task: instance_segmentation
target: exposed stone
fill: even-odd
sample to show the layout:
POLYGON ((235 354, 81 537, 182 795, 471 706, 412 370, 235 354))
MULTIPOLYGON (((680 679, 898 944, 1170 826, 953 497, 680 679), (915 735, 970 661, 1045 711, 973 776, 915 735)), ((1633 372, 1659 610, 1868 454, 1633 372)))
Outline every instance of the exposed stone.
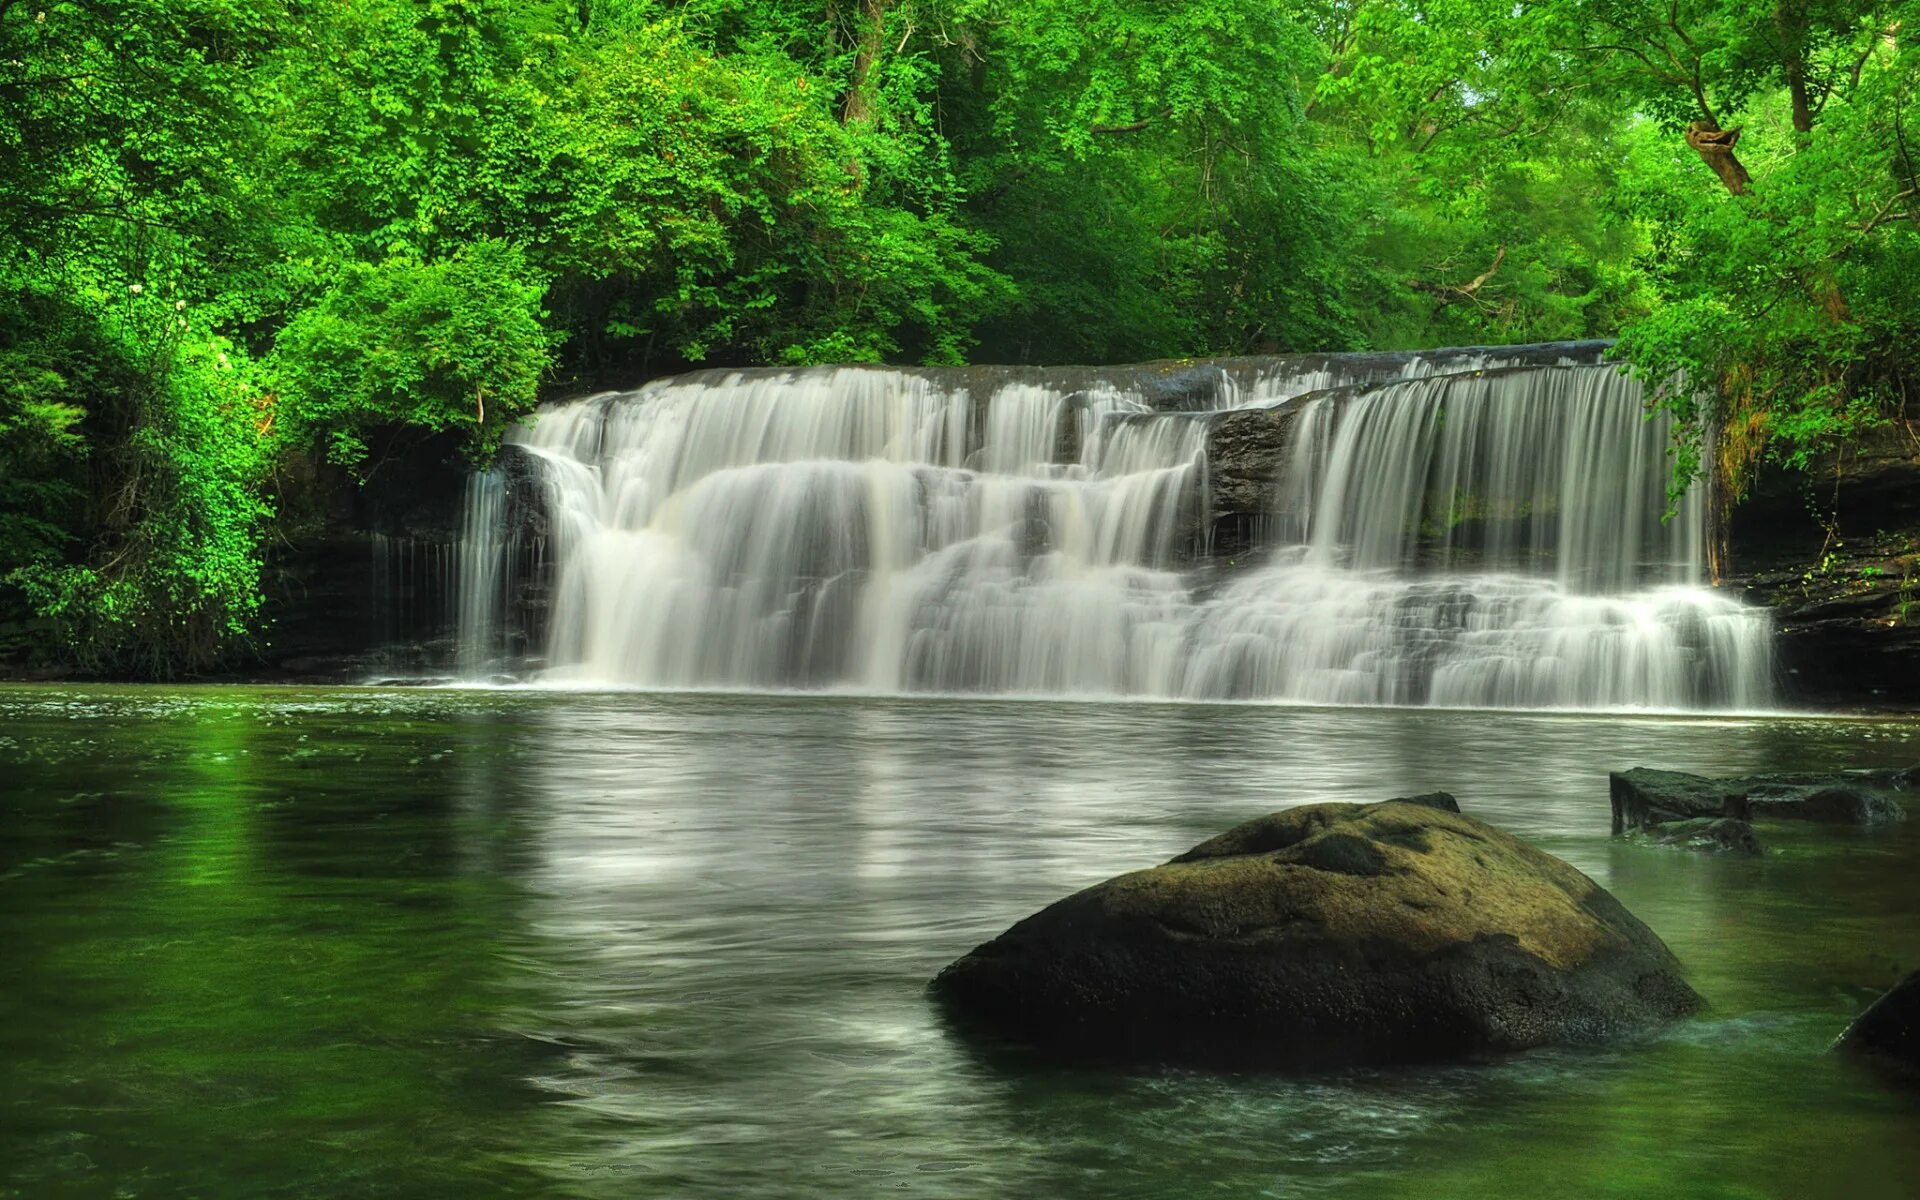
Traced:
POLYGON ((1747 810, 1751 820, 1801 820, 1839 824, 1876 825, 1904 819, 1905 813, 1901 804, 1879 788, 1844 784, 1838 785, 1797 786, 1781 784, 1753 788, 1747 795, 1747 810))
POLYGON ((1715 818, 1727 815, 1737 806, 1742 793, 1727 780, 1716 780, 1680 772, 1635 767, 1629 771, 1610 773, 1609 781, 1613 831, 1616 835, 1633 830, 1644 830, 1666 822, 1715 818))
POLYGON ((1414 796, 1396 798, 1395 802, 1413 804, 1454 813, 1461 813, 1457 799, 1449 793, 1442 791, 1437 791, 1414 796))
POLYGON ((1207 517, 1213 553, 1227 557, 1247 553, 1263 545, 1275 506, 1275 493, 1299 408, 1290 406, 1272 409, 1244 409, 1225 412, 1211 419, 1207 435, 1209 511, 1207 517))
POLYGON ((1655 845, 1674 846, 1695 850, 1757 856, 1764 852, 1750 822, 1744 820, 1723 818, 1695 818, 1656 825, 1646 836, 1655 845))
POLYGON ((1874 1059, 1882 1063, 1902 1068, 1920 1078, 1920 971, 1915 971, 1878 999, 1844 1031, 1836 1043, 1836 1049, 1874 1059))
MULTIPOLYGON (((450 671, 457 646, 454 591, 471 466, 456 437, 440 436, 409 445, 385 447, 363 484, 315 458, 290 465, 283 496, 296 537, 271 543, 267 574, 267 632, 258 647, 258 662, 236 668, 234 676, 280 682, 402 681, 450 671)), ((503 482, 503 536, 509 560, 502 589, 506 596, 497 641, 524 663, 543 637, 552 566, 538 549, 551 534, 539 459, 521 446, 505 445, 495 460, 503 482)))
POLYGON ((1640 1031, 1695 1011, 1701 1004, 1664 944, 1605 891, 1566 863, 1492 827, 1435 804, 1392 801, 1375 805, 1321 804, 1286 810, 1237 827, 1160 866, 1119 876, 1053 904, 947 967, 933 987, 960 1022, 1053 1052, 1110 1059, 1195 1060, 1296 1067, 1444 1059, 1558 1043, 1595 1042, 1640 1031))
POLYGON ((1906 815, 1898 796, 1920 787, 1920 768, 1770 774, 1742 777, 1710 778, 1678 772, 1639 768, 1609 775, 1614 833, 1651 829, 1672 822, 1726 817, 1741 820, 1796 820, 1872 826, 1900 820, 1906 815))
POLYGON ((1920 533, 1920 441, 1908 421, 1898 420, 1850 439, 1840 451, 1817 460, 1802 472, 1764 468, 1728 520, 1728 565, 1723 584, 1774 610, 1777 671, 1787 700, 1801 705, 1920 707, 1920 533))

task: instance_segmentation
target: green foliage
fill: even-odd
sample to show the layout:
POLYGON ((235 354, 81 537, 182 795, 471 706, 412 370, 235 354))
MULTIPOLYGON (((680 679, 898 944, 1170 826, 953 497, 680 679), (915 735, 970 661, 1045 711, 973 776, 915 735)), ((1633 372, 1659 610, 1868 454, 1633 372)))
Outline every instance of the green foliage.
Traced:
POLYGON ((1667 301, 1662 307, 1625 330, 1623 349, 1641 369, 1657 377, 1680 372, 1701 386, 1674 392, 1669 404, 1698 430, 1719 425, 1735 436, 1723 439, 1721 468, 1735 484, 1760 450, 1795 468, 1903 409, 1920 368, 1920 310, 1920 222, 1915 216, 1916 170, 1906 145, 1908 117, 1920 95, 1920 55, 1905 49, 1868 56, 1858 85, 1802 134, 1776 112, 1757 106, 1750 138, 1759 143, 1752 191, 1738 197, 1710 191, 1661 198, 1673 240, 1650 270, 1667 301))
POLYGON ((1911 118, 1920 84, 1915 1, 1303 0, 1289 6, 1246 0, 830 0, 382 0, 315 6, 272 0, 47 0, 0 4, 0 573, 0 623, 39 622, 67 662, 123 673, 199 670, 243 650, 260 627, 262 552, 274 505, 277 468, 296 458, 363 470, 373 441, 430 432, 458 434, 482 460, 543 394, 705 363, 1083 361, 1612 336, 1680 420, 1682 477, 1710 466, 1732 482, 1763 456, 1799 466, 1906 405, 1920 349, 1920 188, 1911 118))
MULTIPOLYGON (((84 669, 158 675, 211 667, 248 635, 260 605, 258 540, 271 509, 260 487, 273 455, 266 402, 228 340, 194 330, 185 303, 132 294, 102 309, 79 349, 112 390, 93 393, 90 425, 97 445, 85 527, 95 540, 80 556, 62 556, 56 537, 14 553, 7 579, 57 635, 68 660, 84 669)), ((80 408, 63 404, 61 440, 71 439, 80 408)), ((78 499, 60 480, 61 499, 78 499)))
POLYGON ((90 367, 82 347, 60 347, 44 334, 30 339, 22 335, 58 315, 22 297, 13 297, 0 308, 0 564, 14 566, 52 561, 70 539, 62 518, 83 498, 74 478, 88 448, 83 431, 85 386, 70 373, 90 367))
POLYGON ((323 444, 331 462, 357 467, 366 456, 365 434, 371 428, 403 424, 425 430, 469 429, 476 454, 490 453, 507 425, 532 411, 554 338, 541 322, 544 284, 530 280, 521 250, 500 241, 482 240, 465 245, 450 258, 433 264, 403 257, 346 266, 338 283, 290 322, 277 338, 268 369, 278 385, 276 409, 287 414, 288 432, 301 444, 323 444))
POLYGON ((992 357, 1028 361, 1113 360, 1349 345, 1358 337, 1352 302, 1359 209, 1371 189, 1349 187, 1338 151, 1306 117, 1295 74, 1318 55, 1309 31, 1280 7, 1234 0, 1168 6, 1127 0, 1089 7, 1049 1, 1011 21, 991 5, 974 10, 981 26, 964 50, 979 86, 963 90, 956 139, 972 215, 999 245, 989 261, 1015 281, 1017 300, 1007 314, 983 327, 992 357))
MULTIPOLYGON (((1912 392, 1920 333, 1920 293, 1910 285, 1920 261, 1920 186, 1911 127, 1920 63, 1910 32, 1920 21, 1912 0, 1787 4, 1756 0, 1548 0, 1516 7, 1491 0, 1444 0, 1443 4, 1370 3, 1352 18, 1344 56, 1321 89, 1387 154, 1413 154, 1436 163, 1452 184, 1489 177, 1488 154, 1523 170, 1542 170, 1541 145, 1589 159, 1597 171, 1554 188, 1578 219, 1567 256, 1527 244, 1526 259, 1567 287, 1590 279, 1600 306, 1584 315, 1621 334, 1621 353, 1682 420, 1678 485, 1710 465, 1735 492, 1762 456, 1798 467, 1901 409, 1912 392), (1717 461, 1704 461, 1717 430, 1717 461)), ((1551 208, 1536 200, 1498 224, 1523 233, 1551 208)), ((1472 230, 1472 219, 1444 222, 1453 231, 1472 230)))
POLYGON ((262 491, 270 457, 255 424, 245 353, 213 327, 256 316, 259 296, 273 292, 274 255, 249 77, 271 50, 272 6, 150 0, 91 0, 0 8, 0 144, 8 148, 0 197, 7 249, 0 264, 0 467, 6 467, 0 533, 0 609, 11 617, 22 607, 53 633, 58 657, 81 668, 151 674, 208 667, 243 638, 260 606, 258 544, 267 507, 262 491))

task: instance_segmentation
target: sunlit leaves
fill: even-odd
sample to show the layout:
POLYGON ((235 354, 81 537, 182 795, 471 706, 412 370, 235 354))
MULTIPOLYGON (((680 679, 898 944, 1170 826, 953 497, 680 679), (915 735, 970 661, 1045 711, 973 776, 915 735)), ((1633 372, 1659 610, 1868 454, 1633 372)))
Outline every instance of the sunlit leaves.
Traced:
POLYGON ((526 415, 535 404, 539 383, 549 364, 553 338, 542 322, 544 284, 531 279, 522 251, 508 243, 481 239, 434 263, 399 256, 376 264, 353 264, 318 303, 299 314, 278 337, 269 366, 294 439, 323 441, 330 460, 357 468, 366 454, 365 432, 401 424, 428 431, 456 428, 468 431, 477 454, 489 450, 509 423, 526 415))

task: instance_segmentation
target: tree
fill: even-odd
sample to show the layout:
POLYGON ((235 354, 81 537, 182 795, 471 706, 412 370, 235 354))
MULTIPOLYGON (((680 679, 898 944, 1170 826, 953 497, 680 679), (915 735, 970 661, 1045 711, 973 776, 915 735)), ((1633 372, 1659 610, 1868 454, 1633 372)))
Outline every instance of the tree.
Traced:
POLYGON ((1519 138, 1541 148, 1561 145, 1571 116, 1608 121, 1622 184, 1610 203, 1642 232, 1635 259, 1656 301, 1622 326, 1622 352, 1682 422, 1677 485, 1700 469, 1711 431, 1721 430, 1718 470, 1731 496, 1763 452, 1797 465, 1906 402, 1920 315, 1900 278, 1915 267, 1920 228, 1908 127, 1920 62, 1903 32, 1920 17, 1909 0, 1849 4, 1746 0, 1541 0, 1516 7, 1480 0, 1442 0, 1438 5, 1370 4, 1359 12, 1344 68, 1328 75, 1321 92, 1366 112, 1377 143, 1430 149, 1451 142, 1482 146, 1519 138), (1672 147, 1683 147, 1696 165, 1683 172, 1672 147))

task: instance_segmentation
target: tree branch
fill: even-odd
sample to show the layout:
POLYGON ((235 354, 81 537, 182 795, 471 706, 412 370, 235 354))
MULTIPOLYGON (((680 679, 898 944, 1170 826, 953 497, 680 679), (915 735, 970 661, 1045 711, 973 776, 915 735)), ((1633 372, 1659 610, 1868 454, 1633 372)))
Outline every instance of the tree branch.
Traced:
POLYGON ((1407 286, 1412 290, 1438 297, 1442 305, 1468 301, 1481 304, 1477 294, 1495 275, 1504 261, 1505 249, 1503 245, 1497 248, 1495 257, 1487 269, 1465 285, 1438 284, 1423 280, 1409 280, 1407 286))
POLYGON ((1920 189, 1910 188, 1889 198, 1872 218, 1862 223, 1859 227, 1862 233, 1870 233, 1878 226, 1888 219, 1913 219, 1920 223, 1920 211, 1894 211, 1902 202, 1920 194, 1920 189))

